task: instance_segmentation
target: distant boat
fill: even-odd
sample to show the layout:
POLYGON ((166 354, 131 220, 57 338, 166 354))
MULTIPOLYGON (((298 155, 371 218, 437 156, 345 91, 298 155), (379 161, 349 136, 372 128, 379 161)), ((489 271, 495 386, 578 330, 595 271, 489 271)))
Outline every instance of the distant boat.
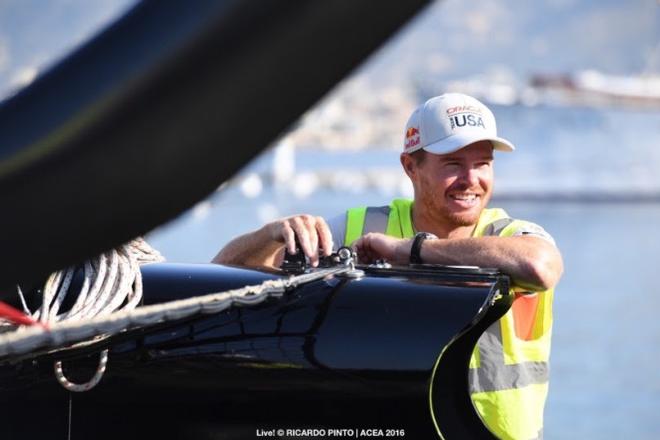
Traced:
POLYGON ((534 74, 530 81, 530 85, 537 94, 540 103, 551 101, 567 104, 576 105, 605 106, 617 106, 629 108, 637 108, 660 109, 660 75, 624 76, 610 75, 590 70, 571 74, 534 74))

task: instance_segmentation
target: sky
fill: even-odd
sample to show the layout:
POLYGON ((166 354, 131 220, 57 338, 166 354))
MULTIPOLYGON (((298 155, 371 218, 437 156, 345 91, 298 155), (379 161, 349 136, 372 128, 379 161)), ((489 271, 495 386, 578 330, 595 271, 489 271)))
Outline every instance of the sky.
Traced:
POLYGON ((660 2, 656 0, 615 1, 555 0, 538 1, 514 0, 475 0, 468 2, 457 0, 447 0, 434 3, 378 54, 366 68, 371 72, 391 72, 381 78, 387 81, 401 81, 403 77, 417 82, 431 76, 453 79, 489 72, 503 71, 522 78, 535 73, 567 73, 585 70, 597 70, 607 74, 620 75, 660 74, 660 2))
MULTIPOLYGON (((660 0, 551 0, 530 2, 526 0, 446 0, 433 3, 362 68, 377 82, 425 81, 428 77, 458 78, 489 72, 503 71, 508 74, 524 77, 532 73, 560 73, 591 69, 618 75, 660 74, 660 0)), ((134 0, 0 0, 0 96, 4 96, 19 85, 28 83, 41 71, 83 42, 134 4, 134 0)))
POLYGON ((89 39, 136 2, 132 0, 0 0, 0 97, 4 97, 19 87, 32 81, 36 75, 89 39))

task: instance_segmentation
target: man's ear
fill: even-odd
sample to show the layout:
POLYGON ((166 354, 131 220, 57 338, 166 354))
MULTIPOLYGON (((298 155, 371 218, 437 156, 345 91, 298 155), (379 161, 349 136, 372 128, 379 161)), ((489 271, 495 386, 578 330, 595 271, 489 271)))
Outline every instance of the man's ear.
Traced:
POLYGON ((411 180, 412 180, 416 173, 417 161, 409 154, 405 153, 401 153, 400 157, 400 161, 403 167, 405 172, 411 180))

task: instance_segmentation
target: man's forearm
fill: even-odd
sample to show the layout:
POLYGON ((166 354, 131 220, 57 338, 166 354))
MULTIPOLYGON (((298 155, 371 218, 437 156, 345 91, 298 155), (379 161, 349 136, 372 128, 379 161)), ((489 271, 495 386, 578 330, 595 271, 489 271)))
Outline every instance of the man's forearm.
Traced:
POLYGON ((431 263, 453 265, 471 265, 483 267, 494 267, 511 276, 513 282, 518 286, 532 290, 545 290, 554 286, 558 281, 563 270, 563 266, 560 254, 553 245, 538 237, 480 237, 476 238, 428 240, 424 242, 421 254, 422 261, 431 263))
POLYGON ((284 245, 276 241, 272 240, 265 228, 261 228, 257 230, 240 236, 231 241, 213 258, 212 262, 219 264, 228 264, 255 267, 271 267, 275 266, 284 245))

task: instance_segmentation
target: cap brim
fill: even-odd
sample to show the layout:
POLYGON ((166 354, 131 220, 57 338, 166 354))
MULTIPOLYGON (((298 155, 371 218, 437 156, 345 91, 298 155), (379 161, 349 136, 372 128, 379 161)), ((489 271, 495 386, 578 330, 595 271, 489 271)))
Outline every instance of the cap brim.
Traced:
POLYGON ((463 134, 459 135, 458 134, 446 138, 422 148, 432 154, 447 154, 452 153, 476 142, 483 141, 489 141, 492 143, 494 150, 507 152, 511 152, 515 150, 514 144, 500 137, 492 137, 486 136, 482 137, 463 134))

